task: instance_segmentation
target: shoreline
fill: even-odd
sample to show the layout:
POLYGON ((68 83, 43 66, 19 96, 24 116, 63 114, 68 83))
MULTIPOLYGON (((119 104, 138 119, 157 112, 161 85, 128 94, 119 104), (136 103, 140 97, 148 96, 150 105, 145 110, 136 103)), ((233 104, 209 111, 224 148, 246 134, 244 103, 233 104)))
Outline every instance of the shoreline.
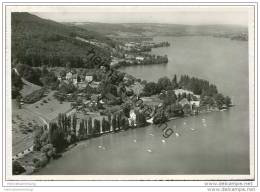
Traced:
MULTIPOLYGON (((46 163, 41 167, 36 168, 28 163, 28 165, 23 167, 27 170, 23 173, 21 174, 24 175, 33 175, 33 174, 38 172, 39 170, 43 168, 54 160, 58 160, 58 159, 63 157, 66 153, 70 151, 74 148, 80 145, 80 143, 86 142, 88 140, 93 139, 99 137, 105 136, 109 134, 114 134, 127 131, 131 129, 146 128, 150 126, 151 125, 156 125, 152 123, 148 123, 148 124, 142 127, 133 127, 126 130, 121 130, 114 132, 116 131, 104 132, 99 135, 100 136, 83 139, 72 144, 67 147, 63 152, 56 154, 57 157, 56 158, 52 157, 48 159, 46 163)), ((178 117, 173 117, 169 118, 167 122, 171 122, 175 120, 181 119, 185 119, 190 117, 199 116, 202 114, 205 114, 215 112, 223 112, 220 110, 211 110, 209 111, 202 111, 197 115, 190 115, 178 117)), ((30 153, 32 154, 35 152, 33 151, 30 153)), ((31 154, 26 154, 29 155, 31 154)), ((40 153, 42 153, 41 151, 40 153)))

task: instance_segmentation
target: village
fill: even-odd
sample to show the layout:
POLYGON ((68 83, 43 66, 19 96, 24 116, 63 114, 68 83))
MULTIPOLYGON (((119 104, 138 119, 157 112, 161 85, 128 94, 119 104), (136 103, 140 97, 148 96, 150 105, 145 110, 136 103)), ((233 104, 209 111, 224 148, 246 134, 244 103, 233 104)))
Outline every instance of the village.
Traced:
POLYGON ((152 48, 167 47, 171 45, 167 42, 160 42, 156 43, 151 41, 127 41, 123 40, 125 41, 119 41, 119 42, 118 46, 114 49, 112 49, 111 56, 112 60, 111 62, 111 66, 115 68, 122 67, 124 67, 132 65, 138 65, 159 64, 164 64, 168 63, 168 60, 167 55, 162 56, 158 55, 151 54, 148 52, 151 52, 152 48))
MULTIPOLYGON (((17 97, 13 101, 12 130, 14 143, 13 144, 13 174, 31 174, 47 164, 50 160, 61 157, 63 152, 76 145, 80 141, 95 138, 106 134, 119 132, 137 128, 145 127, 152 124, 159 125, 175 119, 196 115, 206 112, 225 110, 231 106, 231 100, 218 92, 216 86, 211 84, 207 81, 185 75, 170 77, 160 77, 157 82, 148 82, 117 70, 117 68, 133 65, 167 64, 168 60, 167 55, 162 56, 149 53, 153 48, 166 47, 171 45, 167 42, 153 42, 147 39, 143 40, 134 39, 128 40, 118 39, 116 46, 112 48, 96 40, 89 40, 79 37, 75 37, 76 40, 107 50, 111 54, 108 62, 97 55, 93 48, 88 53, 92 67, 74 67, 69 60, 62 67, 52 66, 32 67, 28 65, 19 63, 12 70, 12 78, 16 79, 18 86, 23 87, 20 92, 16 89, 11 93, 17 97), (32 79, 38 86, 27 80, 32 79)), ((84 61, 76 60, 82 65, 84 61)))
MULTIPOLYGON (((109 73, 103 65, 98 69, 93 70, 70 68, 72 69, 61 68, 48 69, 54 72, 58 82, 57 90, 53 90, 42 88, 31 93, 18 101, 19 110, 26 110, 38 115, 42 119, 40 123, 33 123, 29 129, 24 126, 23 136, 31 135, 29 138, 33 146, 28 147, 28 145, 19 148, 25 151, 16 151, 17 155, 13 153, 13 160, 18 161, 24 166, 28 166, 28 159, 34 159, 34 163, 28 167, 35 167, 28 172, 34 171, 48 162, 47 159, 58 154, 63 150, 65 146, 71 145, 81 140, 88 139, 110 133, 136 128, 144 127, 150 124, 159 124, 178 117, 183 117, 193 115, 198 115, 200 112, 207 111, 219 110, 216 102, 212 105, 201 102, 200 95, 196 95, 191 91, 181 88, 176 79, 172 82, 166 77, 159 79, 158 83, 154 83, 157 87, 157 92, 150 93, 151 84, 111 68, 112 73, 109 73), (51 129, 57 129, 56 124, 62 121, 66 121, 66 132, 62 133, 66 136, 63 145, 54 155, 53 149, 54 141, 52 145, 46 141, 51 129), (36 101, 28 103, 28 98, 32 97, 42 89, 44 89, 36 101), (142 100, 142 105, 136 103, 135 97, 142 100), (36 143, 40 146, 34 151, 36 143), (46 136, 39 138, 38 134, 46 136), (146 111, 147 106, 152 110, 146 111), (163 106, 162 110, 156 110, 163 106), (166 81, 169 85, 164 85, 166 81), (65 120, 60 119, 65 116, 65 120), (42 147, 45 151, 43 155, 42 147)), ((18 117, 22 119, 22 114, 18 117)))

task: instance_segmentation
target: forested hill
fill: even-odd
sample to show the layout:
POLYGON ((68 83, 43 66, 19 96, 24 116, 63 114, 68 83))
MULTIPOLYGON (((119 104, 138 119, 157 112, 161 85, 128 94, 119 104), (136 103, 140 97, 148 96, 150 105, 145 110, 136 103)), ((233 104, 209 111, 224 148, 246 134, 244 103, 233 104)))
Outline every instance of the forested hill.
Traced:
POLYGON ((32 66, 40 66, 44 65, 51 66, 64 66, 69 64, 73 67, 82 67, 93 68, 95 64, 91 60, 91 55, 87 54, 90 50, 94 50, 96 56, 100 56, 108 64, 110 59, 109 47, 115 46, 112 40, 96 32, 91 31, 73 26, 69 26, 49 20, 43 19, 37 16, 23 12, 19 13, 12 13, 12 37, 12 64, 15 65, 18 63, 26 64, 32 66), (106 47, 99 47, 95 45, 78 40, 76 37, 80 37, 89 40, 109 45, 106 47))

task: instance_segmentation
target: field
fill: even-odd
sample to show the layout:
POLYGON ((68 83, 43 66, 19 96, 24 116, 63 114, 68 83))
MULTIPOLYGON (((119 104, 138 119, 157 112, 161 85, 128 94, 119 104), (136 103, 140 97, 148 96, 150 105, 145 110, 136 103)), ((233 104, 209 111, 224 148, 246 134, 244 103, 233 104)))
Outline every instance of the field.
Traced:
POLYGON ((12 143, 13 149, 12 154, 15 155, 19 153, 24 151, 29 148, 33 145, 33 129, 34 125, 43 125, 53 120, 57 117, 59 113, 64 113, 70 111, 71 107, 70 102, 63 102, 62 104, 53 97, 54 92, 50 92, 47 96, 43 98, 39 101, 33 104, 28 104, 22 105, 22 109, 19 109, 17 104, 15 100, 12 101, 12 143))
POLYGON ((65 102, 61 103, 53 97, 54 91, 51 91, 47 96, 43 98, 39 101, 35 103, 28 105, 27 106, 28 109, 34 113, 42 117, 48 122, 52 121, 54 119, 58 116, 59 113, 63 113, 67 112, 71 109, 71 105, 70 102, 65 102))
POLYGON ((20 109, 18 109, 17 104, 15 100, 13 100, 12 103, 12 146, 13 146, 12 150, 12 154, 15 155, 31 147, 33 143, 33 126, 37 124, 39 125, 43 125, 43 121, 33 113, 25 108, 23 107, 20 109))

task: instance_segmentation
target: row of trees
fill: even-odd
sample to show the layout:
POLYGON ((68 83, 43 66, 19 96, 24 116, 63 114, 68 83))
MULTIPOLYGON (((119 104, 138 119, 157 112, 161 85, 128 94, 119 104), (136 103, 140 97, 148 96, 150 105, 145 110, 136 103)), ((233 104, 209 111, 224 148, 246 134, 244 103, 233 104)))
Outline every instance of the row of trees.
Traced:
POLYGON ((182 88, 191 91, 195 94, 199 95, 204 94, 202 95, 212 96, 218 93, 217 87, 215 85, 211 84, 206 80, 198 79, 199 78, 190 77, 187 75, 182 75, 178 82, 176 74, 171 81, 168 77, 163 77, 159 79, 157 83, 153 82, 146 83, 144 89, 144 93, 147 97, 148 96, 160 93, 163 90, 171 90, 179 88, 182 88))
POLYGON ((195 94, 200 95, 202 94, 208 96, 213 96, 218 93, 218 91, 216 85, 212 84, 211 84, 206 80, 201 79, 193 77, 189 77, 188 75, 182 75, 180 78, 179 83, 178 81, 179 86, 183 88, 191 91, 195 94))
POLYGON ((177 77, 175 74, 174 77, 171 81, 168 77, 163 77, 159 79, 157 83, 155 82, 149 82, 145 84, 143 91, 143 95, 145 96, 149 96, 161 93, 162 90, 172 90, 180 87, 177 81, 177 77))
POLYGON ((14 68, 11 72, 11 76, 12 82, 11 80, 12 88, 11 86, 12 90, 12 98, 14 99, 18 97, 19 95, 20 97, 20 91, 23 87, 23 83, 20 76, 16 74, 16 71, 15 73, 14 68))
POLYGON ((122 111, 120 113, 113 115, 109 114, 107 118, 108 119, 104 118, 100 121, 99 119, 93 119, 90 117, 86 119, 82 119, 79 123, 78 129, 77 126, 78 122, 75 114, 71 116, 67 116, 66 114, 59 114, 57 122, 51 122, 49 125, 49 130, 45 127, 46 128, 39 127, 35 133, 34 142, 34 150, 40 151, 43 146, 49 143, 53 145, 58 153, 62 151, 70 144, 74 143, 79 140, 87 139, 92 137, 96 137, 101 135, 101 133, 113 132, 117 132, 121 130, 127 130, 130 126, 128 120, 124 115, 122 111))

